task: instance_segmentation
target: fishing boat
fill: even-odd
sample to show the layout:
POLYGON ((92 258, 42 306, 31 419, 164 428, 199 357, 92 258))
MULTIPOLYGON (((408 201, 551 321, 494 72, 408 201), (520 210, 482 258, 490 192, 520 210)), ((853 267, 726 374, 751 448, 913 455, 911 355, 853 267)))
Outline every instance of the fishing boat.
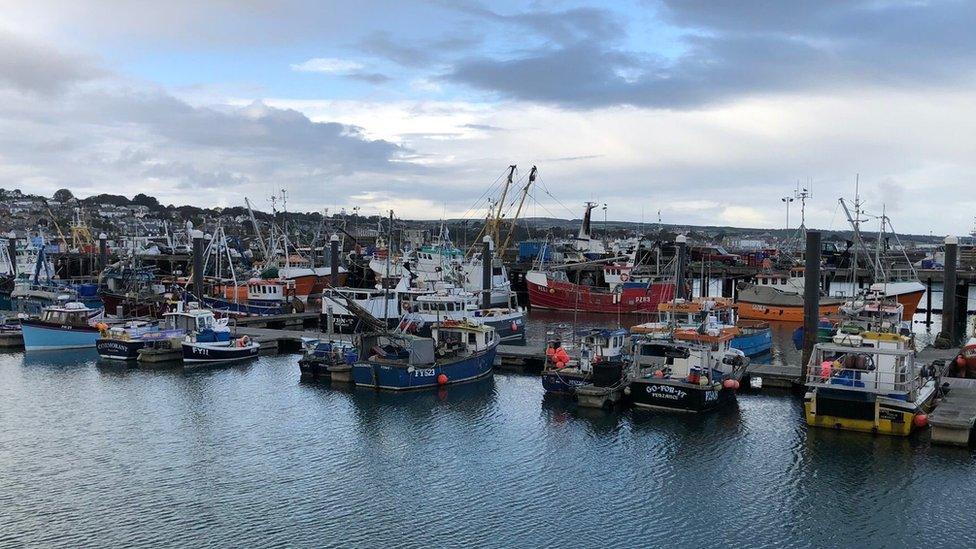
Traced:
POLYGON ((195 303, 190 302, 185 307, 179 303, 176 310, 164 315, 168 325, 187 330, 181 343, 184 364, 196 366, 212 363, 221 363, 238 361, 256 357, 261 345, 246 336, 232 339, 226 318, 217 319, 212 311, 201 308, 195 303))
POLYGON ((312 340, 306 342, 303 356, 298 362, 302 380, 329 380, 341 382, 352 382, 352 366, 358 359, 358 352, 356 346, 348 342, 312 340))
POLYGON ((185 332, 181 329, 172 328, 168 329, 157 321, 137 320, 131 320, 123 324, 109 327, 103 325, 100 336, 96 343, 96 349, 102 359, 129 361, 137 359, 140 350, 151 344, 181 339, 185 332))
POLYGON ((837 334, 831 343, 816 343, 807 366, 806 381, 807 391, 804 398, 805 421, 811 426, 901 436, 908 436, 915 427, 925 424, 927 413, 933 408, 938 389, 935 368, 918 365, 910 338, 898 334, 875 332, 861 332, 857 334, 837 334))
POLYGON ((393 289, 386 289, 379 287, 367 289, 359 288, 331 288, 324 290, 320 316, 320 326, 327 330, 331 319, 333 333, 353 334, 365 331, 366 326, 360 318, 350 307, 357 307, 391 328, 398 325, 402 316, 413 310, 416 299, 420 296, 429 294, 434 291, 411 288, 409 277, 402 277, 393 289), (348 305, 346 301, 351 301, 353 305, 348 305))
POLYGON ((203 303, 209 309, 223 313, 230 313, 249 316, 260 316, 279 315, 304 310, 305 304, 298 299, 297 289, 294 281, 290 279, 274 279, 252 278, 245 285, 247 291, 245 299, 207 296, 203 296, 203 303))
MULTIPOLYGON (((421 335, 429 335, 432 326, 445 320, 458 321, 468 321, 483 324, 493 328, 500 343, 511 345, 522 345, 526 342, 524 312, 513 304, 506 307, 497 307, 481 308, 479 296, 448 285, 438 284, 435 292, 416 296, 408 313, 401 319, 401 323, 405 323, 405 329, 421 335)), ((514 293, 509 295, 514 301, 514 293)))
MULTIPOLYGON (((793 322, 802 322, 804 311, 804 289, 805 285, 804 268, 795 266, 789 273, 759 273, 752 283, 740 283, 737 294, 738 318, 752 320, 793 322)), ((836 314, 846 299, 841 297, 830 297, 821 295, 819 305, 819 316, 823 317, 836 314)))
POLYGON ((359 337, 359 361, 352 368, 353 381, 358 386, 397 391, 429 388, 472 381, 491 374, 498 343, 494 330, 489 326, 467 322, 445 321, 433 327, 431 337, 422 337, 399 332, 364 334, 359 337))
POLYGON ((552 341, 547 345, 546 362, 542 372, 542 386, 547 393, 574 396, 580 405, 586 407, 605 407, 619 401, 623 395, 623 390, 626 385, 626 351, 628 331, 624 329, 589 329, 580 334, 579 354, 572 358, 559 341, 552 341))
POLYGON ((533 270, 525 273, 530 305, 534 308, 569 311, 578 310, 586 313, 631 314, 654 313, 659 305, 673 298, 675 291, 674 283, 647 281, 627 282, 612 286, 587 285, 570 281, 564 270, 533 270))
MULTIPOLYGON (((896 334, 912 338, 911 323, 904 320, 904 305, 892 297, 886 297, 879 290, 860 295, 845 302, 840 308, 837 315, 820 319, 817 331, 817 342, 831 342, 838 336, 856 337, 863 332, 874 332, 896 334)), ((793 342, 797 349, 801 349, 803 342, 803 326, 799 326, 793 333, 793 342)))
POLYGON ((25 349, 29 351, 70 349, 95 347, 96 341, 100 335, 100 322, 102 310, 89 308, 81 302, 71 301, 64 303, 45 307, 42 311, 39 319, 21 319, 21 326, 25 349))
POLYGON ((667 333, 674 327, 695 328, 705 319, 712 317, 712 322, 725 327, 733 327, 737 329, 731 342, 732 348, 741 350, 747 357, 754 357, 769 352, 772 342, 771 329, 767 321, 741 320, 737 317, 736 308, 732 300, 724 297, 697 297, 689 300, 677 299, 659 305, 660 321, 644 323, 631 327, 631 334, 667 333))
POLYGON ((635 407, 670 411, 701 412, 711 411, 734 399, 736 390, 749 362, 742 351, 730 347, 736 330, 703 323, 698 329, 675 329, 670 335, 653 334, 634 336, 632 355, 632 378, 625 392, 635 407))

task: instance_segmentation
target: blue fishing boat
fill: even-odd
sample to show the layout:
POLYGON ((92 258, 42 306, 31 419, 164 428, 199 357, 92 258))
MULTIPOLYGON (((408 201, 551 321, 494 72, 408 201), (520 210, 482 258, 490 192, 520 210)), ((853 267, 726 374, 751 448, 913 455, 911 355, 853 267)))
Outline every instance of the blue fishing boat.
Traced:
POLYGON ((446 321, 433 326, 430 339, 400 332, 384 334, 365 334, 360 337, 359 345, 360 357, 367 357, 354 365, 352 369, 353 381, 359 386, 396 391, 428 388, 470 381, 491 375, 498 343, 494 329, 489 326, 467 322, 446 321))
POLYGON ((546 363, 541 374, 543 388, 548 393, 567 395, 576 395, 578 388, 588 385, 602 387, 623 387, 624 367, 626 360, 626 348, 629 344, 628 333, 625 329, 595 329, 581 331, 579 350, 576 356, 571 356, 558 340, 551 341, 547 344, 546 363))
POLYGON ((44 308, 39 319, 25 319, 20 322, 26 351, 73 349, 94 347, 104 325, 98 326, 102 311, 90 308, 79 302, 67 302, 67 303, 49 306, 44 308))
POLYGON ((739 334, 734 337, 731 341, 731 348, 741 350, 746 357, 753 357, 767 353, 770 351, 772 344, 772 338, 771 329, 768 322, 762 321, 738 320, 735 325, 739 330, 739 334))
POLYGON ((184 308, 181 303, 177 304, 177 310, 164 315, 167 327, 186 330, 187 334, 181 344, 185 366, 195 366, 208 364, 233 362, 257 357, 261 345, 246 336, 238 338, 232 337, 226 318, 216 319, 212 311, 200 308, 192 301, 184 308))
POLYGON ((645 335, 666 334, 676 328, 696 327, 704 320, 710 324, 736 328, 731 344, 731 348, 741 350, 748 358, 768 353, 772 344, 772 333, 768 322, 763 321, 743 320, 738 317, 736 308, 731 299, 720 297, 701 297, 689 300, 677 299, 659 305, 658 310, 662 317, 660 321, 641 324, 631 328, 631 332, 637 335, 645 335))

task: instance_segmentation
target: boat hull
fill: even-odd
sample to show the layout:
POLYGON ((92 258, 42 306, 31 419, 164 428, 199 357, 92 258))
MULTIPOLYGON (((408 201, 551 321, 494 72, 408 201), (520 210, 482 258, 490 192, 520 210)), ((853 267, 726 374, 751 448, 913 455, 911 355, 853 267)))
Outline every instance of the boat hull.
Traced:
POLYGON ((422 368, 409 368, 404 365, 377 361, 364 361, 355 364, 352 369, 352 377, 356 385, 383 390, 399 391, 425 389, 439 386, 438 377, 442 374, 447 376, 447 384, 456 384, 475 380, 491 374, 498 345, 494 345, 488 350, 463 358, 422 368))
POLYGON ((563 395, 574 395, 578 387, 588 384, 590 376, 574 369, 557 369, 551 368, 543 371, 541 376, 543 388, 547 393, 563 395))
POLYGON ((23 320, 21 324, 25 350, 29 351, 74 349, 95 347, 100 334, 99 329, 92 327, 82 327, 54 325, 32 320, 23 320))
POLYGON ((932 408, 932 397, 920 403, 913 403, 901 400, 879 397, 873 394, 851 391, 833 391, 819 388, 805 395, 804 404, 805 418, 808 426, 898 436, 909 436, 914 428, 914 420, 916 415, 928 413, 932 408))
POLYGON ((721 384, 713 383, 704 386, 680 381, 652 378, 643 378, 632 381, 630 385, 630 399, 633 406, 640 408, 672 411, 695 412, 706 412, 714 410, 735 399, 735 392, 731 389, 724 388, 721 384))
POLYGON ((225 363, 245 360, 257 357, 260 345, 255 342, 243 347, 239 347, 232 345, 222 345, 207 343, 198 343, 182 342, 184 363, 200 365, 211 363, 225 363))
POLYGON ((563 281, 558 281, 548 277, 533 277, 535 281, 527 279, 526 283, 528 291, 530 306, 534 308, 612 314, 637 314, 656 313, 659 304, 671 300, 674 295, 675 287, 673 283, 653 283, 649 285, 626 285, 619 293, 563 281))
POLYGON ((260 304, 250 303, 246 301, 238 302, 234 302, 219 298, 208 297, 204 297, 203 301, 206 307, 212 310, 227 313, 234 313, 252 316, 268 316, 286 314, 285 310, 281 304, 268 304, 264 303, 260 304))
POLYGON ((96 341, 95 347, 101 358, 111 360, 119 360, 128 361, 137 359, 139 350, 145 347, 145 342, 140 340, 130 341, 124 341, 116 339, 101 338, 96 341))
POLYGON ((748 358, 770 352, 772 341, 771 329, 767 327, 763 329, 749 329, 742 334, 732 339, 730 343, 731 347, 742 351, 748 358))
POLYGON ((911 321, 916 313, 920 302, 924 294, 924 290, 920 290, 914 292, 899 294, 896 296, 898 303, 904 306, 902 320, 911 321))
MULTIPOLYGON (((780 321, 785 322, 803 322, 804 309, 802 305, 796 306, 780 306, 759 304, 740 301, 738 309, 739 318, 743 319, 752 320, 780 321)), ((821 317, 837 314, 840 308, 840 304, 820 305, 818 316, 821 317)))

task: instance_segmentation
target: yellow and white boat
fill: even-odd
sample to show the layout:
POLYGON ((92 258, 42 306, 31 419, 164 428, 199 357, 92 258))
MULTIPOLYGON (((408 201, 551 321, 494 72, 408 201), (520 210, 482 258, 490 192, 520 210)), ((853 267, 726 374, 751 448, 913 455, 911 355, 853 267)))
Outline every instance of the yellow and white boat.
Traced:
POLYGON ((865 331, 857 334, 838 333, 830 343, 820 343, 815 346, 807 367, 806 385, 807 389, 804 402, 806 422, 811 426, 901 436, 908 436, 915 427, 925 425, 928 413, 932 409, 937 391, 937 384, 933 369, 916 364, 914 346, 911 338, 895 333, 865 331))

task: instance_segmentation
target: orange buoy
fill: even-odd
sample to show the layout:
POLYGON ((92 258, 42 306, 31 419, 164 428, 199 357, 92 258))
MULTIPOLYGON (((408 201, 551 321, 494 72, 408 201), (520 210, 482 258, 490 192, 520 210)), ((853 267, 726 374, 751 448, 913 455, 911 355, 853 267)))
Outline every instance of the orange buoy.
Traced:
POLYGON ((663 371, 662 370, 658 370, 654 372, 654 377, 659 378, 663 378, 665 375, 663 371))
POLYGON ((961 355, 958 355, 955 360, 956 364, 960 367, 962 367, 966 366, 966 362, 965 358, 961 355))
POLYGON ((923 428, 928 425, 928 416, 925 414, 918 414, 913 417, 913 422, 916 427, 923 428))
POLYGON ((440 385, 446 385, 448 381, 448 377, 446 374, 442 373, 437 376, 437 383, 440 385))
POLYGON ((735 389, 736 381, 733 379, 727 379, 723 381, 723 386, 725 389, 729 389, 733 390, 735 389))

